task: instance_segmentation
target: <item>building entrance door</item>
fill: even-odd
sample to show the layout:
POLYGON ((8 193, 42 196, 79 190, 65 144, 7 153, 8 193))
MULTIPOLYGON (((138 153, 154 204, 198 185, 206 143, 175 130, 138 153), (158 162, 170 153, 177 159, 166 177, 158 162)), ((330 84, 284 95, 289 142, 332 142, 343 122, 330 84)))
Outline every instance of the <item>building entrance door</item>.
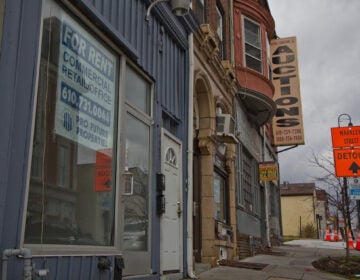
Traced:
POLYGON ((164 192, 165 204, 165 213, 162 215, 160 225, 160 248, 161 252, 160 263, 160 269, 162 275, 178 273, 182 273, 182 247, 183 240, 182 227, 183 215, 182 186, 182 155, 181 157, 182 144, 180 140, 164 129, 162 130, 161 159, 161 171, 165 178, 165 188, 164 192))

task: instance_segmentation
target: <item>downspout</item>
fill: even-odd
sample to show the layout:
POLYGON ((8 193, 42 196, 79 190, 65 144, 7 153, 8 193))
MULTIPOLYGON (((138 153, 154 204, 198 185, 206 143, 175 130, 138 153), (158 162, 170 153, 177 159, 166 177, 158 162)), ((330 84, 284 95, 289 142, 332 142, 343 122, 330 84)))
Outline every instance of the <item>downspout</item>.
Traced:
MULTIPOLYGON (((265 195, 265 210, 266 232, 266 236, 267 246, 270 247, 271 247, 270 236, 270 232, 269 213, 269 196, 268 187, 267 181, 264 181, 265 195)), ((266 136, 265 125, 263 125, 263 126, 263 162, 265 162, 266 141, 265 134, 266 136)))
POLYGON ((30 249, 22 248, 20 249, 6 249, 3 251, 2 260, 2 280, 6 280, 7 278, 7 264, 9 257, 14 256, 20 256, 24 258, 24 280, 31 280, 32 278, 32 257, 30 249))
POLYGON ((195 279, 197 278, 194 272, 193 263, 193 106, 194 78, 194 50, 193 33, 190 33, 188 37, 189 47, 189 95, 188 118, 188 141, 187 160, 188 166, 187 175, 188 173, 187 182, 187 271, 188 277, 195 279))

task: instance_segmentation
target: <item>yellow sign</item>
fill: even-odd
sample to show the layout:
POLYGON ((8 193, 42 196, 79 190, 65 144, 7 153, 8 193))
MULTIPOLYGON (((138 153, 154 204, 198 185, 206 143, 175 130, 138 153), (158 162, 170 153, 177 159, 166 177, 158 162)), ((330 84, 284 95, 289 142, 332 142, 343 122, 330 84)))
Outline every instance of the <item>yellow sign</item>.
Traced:
POLYGON ((262 181, 269 181, 278 180, 278 165, 274 162, 266 162, 262 163, 259 163, 259 180, 262 181))
POLYGON ((274 138, 274 145, 278 146, 299 145, 304 144, 304 133, 302 115, 302 107, 300 93, 300 82, 298 70, 297 48, 296 41, 296 37, 291 37, 287 38, 277 39, 271 41, 272 71, 272 81, 275 91, 273 98, 277 106, 277 111, 272 123, 274 138))

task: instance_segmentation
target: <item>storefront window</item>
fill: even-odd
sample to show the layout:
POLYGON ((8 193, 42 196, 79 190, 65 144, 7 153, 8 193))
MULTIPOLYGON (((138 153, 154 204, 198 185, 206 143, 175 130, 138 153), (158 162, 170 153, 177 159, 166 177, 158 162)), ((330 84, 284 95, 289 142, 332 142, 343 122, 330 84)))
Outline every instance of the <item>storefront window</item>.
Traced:
POLYGON ((44 13, 42 41, 33 147, 31 171, 24 242, 28 244, 46 244, 114 246, 114 226, 116 183, 115 171, 116 167, 116 122, 118 111, 116 91, 117 81, 118 56, 111 51, 94 35, 74 20, 53 2, 46 2, 44 13))

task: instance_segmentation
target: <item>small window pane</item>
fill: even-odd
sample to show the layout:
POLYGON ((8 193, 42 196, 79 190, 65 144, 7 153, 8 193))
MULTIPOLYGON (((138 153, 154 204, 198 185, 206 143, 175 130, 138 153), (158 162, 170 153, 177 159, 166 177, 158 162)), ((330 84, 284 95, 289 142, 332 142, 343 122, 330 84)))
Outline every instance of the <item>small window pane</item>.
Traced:
POLYGON ((260 33, 260 29, 259 26, 254 23, 250 21, 245 19, 245 32, 246 42, 255 46, 259 48, 261 47, 260 33))
POLYGON ((247 67, 257 71, 261 73, 262 68, 261 61, 258 60, 252 57, 247 55, 246 58, 246 65, 247 67))
POLYGON ((128 102, 142 111, 150 116, 150 87, 148 83, 136 72, 132 68, 128 66, 126 72, 126 97, 128 102))
POLYGON ((248 44, 246 44, 245 47, 246 54, 251 56, 259 60, 261 60, 261 50, 252 46, 248 44))

